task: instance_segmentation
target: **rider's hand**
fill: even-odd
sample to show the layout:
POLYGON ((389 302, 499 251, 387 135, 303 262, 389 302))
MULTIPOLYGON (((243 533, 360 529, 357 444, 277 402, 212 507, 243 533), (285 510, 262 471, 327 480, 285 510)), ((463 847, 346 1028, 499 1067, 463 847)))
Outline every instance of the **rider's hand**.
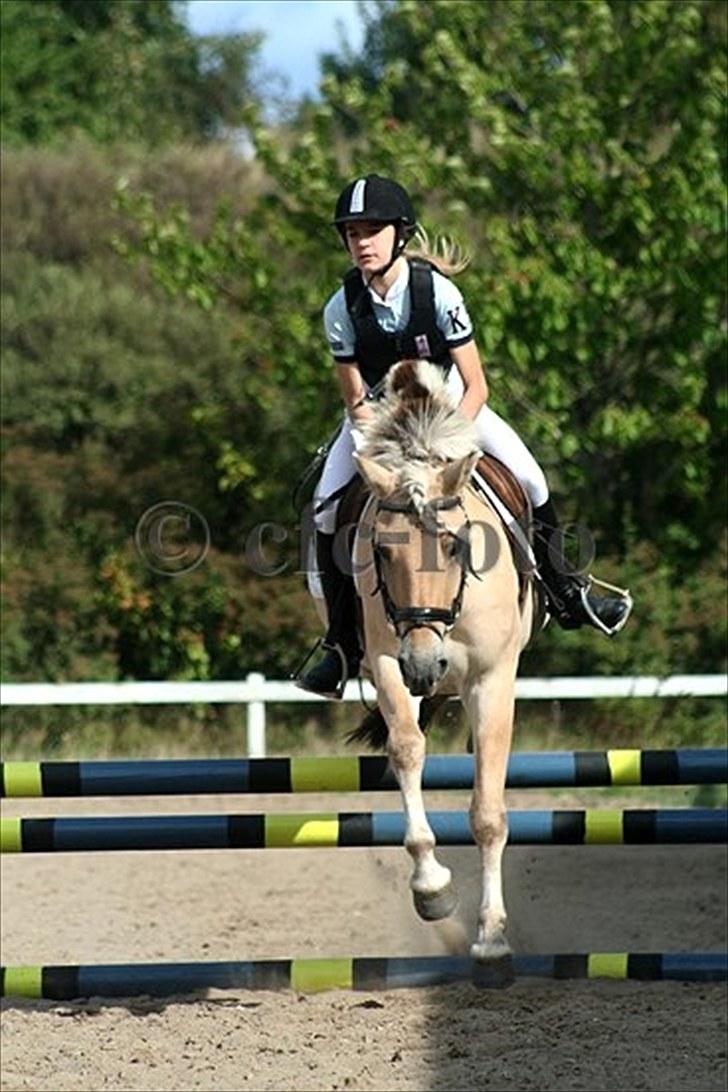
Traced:
POLYGON ((364 402, 351 410, 349 415, 353 426, 358 429, 364 426, 373 419, 375 415, 374 410, 371 404, 364 402))

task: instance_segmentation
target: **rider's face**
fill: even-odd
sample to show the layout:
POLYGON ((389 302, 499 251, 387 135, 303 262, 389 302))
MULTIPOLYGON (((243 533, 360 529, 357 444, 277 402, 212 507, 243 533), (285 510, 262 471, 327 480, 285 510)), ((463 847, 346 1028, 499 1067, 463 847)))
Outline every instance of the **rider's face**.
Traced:
POLYGON ((355 221, 345 224, 345 239, 353 261, 362 272, 371 273, 387 264, 391 257, 396 235, 394 225, 368 221, 355 221))

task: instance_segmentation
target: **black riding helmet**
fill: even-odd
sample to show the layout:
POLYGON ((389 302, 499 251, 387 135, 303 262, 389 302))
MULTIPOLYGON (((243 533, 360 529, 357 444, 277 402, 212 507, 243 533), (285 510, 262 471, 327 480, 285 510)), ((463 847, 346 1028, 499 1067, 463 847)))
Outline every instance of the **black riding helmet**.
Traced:
POLYGON ((416 230, 416 216, 408 193, 398 182, 375 174, 369 174, 348 184, 341 193, 336 203, 334 222, 346 246, 345 225, 350 222, 365 221, 394 225, 396 233, 392 256, 386 269, 394 262, 416 230))

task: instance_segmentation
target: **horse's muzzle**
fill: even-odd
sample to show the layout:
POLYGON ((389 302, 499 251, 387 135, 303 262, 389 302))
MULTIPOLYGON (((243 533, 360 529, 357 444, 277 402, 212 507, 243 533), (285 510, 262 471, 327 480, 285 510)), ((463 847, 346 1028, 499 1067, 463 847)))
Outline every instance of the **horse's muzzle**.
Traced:
POLYGON ((399 665, 405 684, 412 695, 418 697, 426 697, 431 695, 448 670, 449 663, 447 658, 444 654, 441 641, 437 642, 437 648, 416 649, 405 639, 402 644, 398 660, 399 665))

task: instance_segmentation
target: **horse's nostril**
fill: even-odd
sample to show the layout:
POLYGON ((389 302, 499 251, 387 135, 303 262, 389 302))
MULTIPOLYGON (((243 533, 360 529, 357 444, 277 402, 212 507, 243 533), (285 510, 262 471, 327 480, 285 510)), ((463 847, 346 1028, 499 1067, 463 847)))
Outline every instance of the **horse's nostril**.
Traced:
POLYGON ((441 657, 438 661, 438 665, 440 669, 443 674, 447 669, 448 665, 448 661, 445 657, 441 657))

